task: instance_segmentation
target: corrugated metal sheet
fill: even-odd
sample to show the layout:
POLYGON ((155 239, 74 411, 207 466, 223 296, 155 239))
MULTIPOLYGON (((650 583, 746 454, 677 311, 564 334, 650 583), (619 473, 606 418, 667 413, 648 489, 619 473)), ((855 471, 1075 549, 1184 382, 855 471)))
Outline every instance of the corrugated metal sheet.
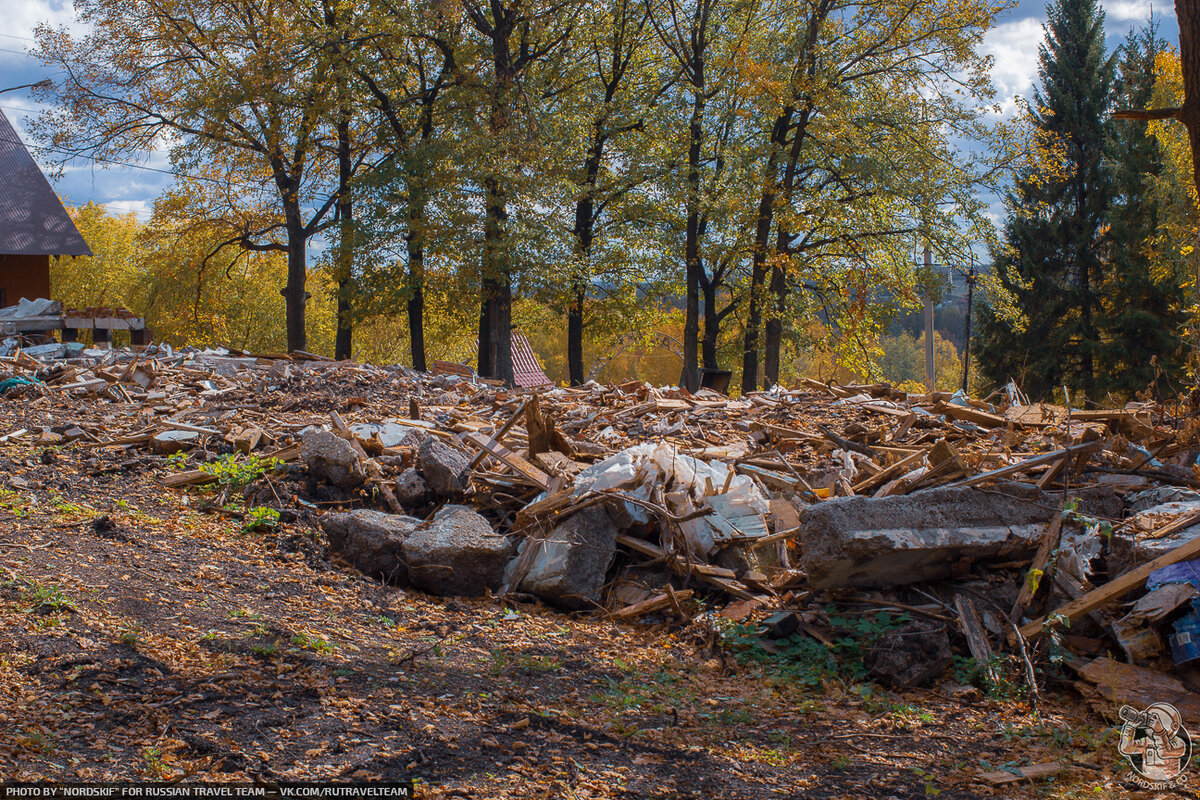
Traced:
POLYGON ((4 114, 0 110, 0 254, 25 255, 92 255, 91 251, 67 213, 46 178, 21 141, 19 136, 4 114))
POLYGON ((527 338, 517 331, 512 331, 511 350, 513 364, 514 382, 519 388, 536 388, 552 384, 538 362, 536 357, 527 338))

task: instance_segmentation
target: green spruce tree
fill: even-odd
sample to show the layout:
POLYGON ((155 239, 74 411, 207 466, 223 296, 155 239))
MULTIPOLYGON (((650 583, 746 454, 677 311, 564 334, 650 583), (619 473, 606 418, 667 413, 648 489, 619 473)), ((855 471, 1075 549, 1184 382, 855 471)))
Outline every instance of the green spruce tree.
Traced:
MULTIPOLYGON (((1153 264, 1148 250, 1159 225, 1159 208, 1150 183, 1163 172, 1163 163, 1158 142, 1146 132, 1144 122, 1118 119, 1113 124, 1113 169, 1114 191, 1107 237, 1107 262, 1103 293, 1103 344, 1099 353, 1100 387, 1127 399, 1153 385, 1155 392, 1169 391, 1166 384, 1181 378, 1184 368, 1178 333, 1186 328, 1185 293, 1176 275, 1153 264)), ((1154 65, 1156 55, 1166 47, 1157 35, 1157 25, 1152 21, 1143 30, 1131 32, 1121 47, 1116 83, 1117 107, 1140 110, 1150 105, 1155 80, 1154 65)))
POLYGON ((1045 41, 1039 50, 1040 89, 1036 90, 1029 113, 1041 139, 1054 144, 1062 164, 1038 164, 1017 180, 1006 201, 1010 215, 1005 227, 1005 245, 994 256, 995 277, 1013 296, 1028 322, 1021 331, 998 315, 993 308, 981 303, 976 350, 983 375, 999 383, 1015 377, 1031 398, 1047 398, 1065 384, 1073 396, 1096 397, 1096 355, 1100 339, 1099 324, 1103 233, 1113 192, 1108 155, 1111 149, 1109 114, 1113 103, 1114 59, 1105 52, 1103 16, 1096 0, 1060 0, 1049 7, 1045 41))

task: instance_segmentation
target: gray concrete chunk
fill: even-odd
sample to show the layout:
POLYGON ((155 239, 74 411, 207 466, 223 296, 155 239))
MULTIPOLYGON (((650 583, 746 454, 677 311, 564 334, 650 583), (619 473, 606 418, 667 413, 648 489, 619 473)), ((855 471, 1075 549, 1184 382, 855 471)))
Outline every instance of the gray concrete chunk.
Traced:
POLYGON ((305 433, 302 439, 301 455, 311 476, 343 489, 354 489, 366 482, 367 476, 358 454, 349 442, 327 431, 319 429, 312 429, 305 433))
POLYGON ((971 488, 940 489, 886 498, 853 497, 823 502, 808 509, 801 517, 802 559, 812 587, 819 589, 847 586, 882 586, 922 582, 950 576, 958 564, 988 559, 1009 560, 1033 554, 1047 523, 1057 511, 1057 504, 1040 493, 1018 497, 971 488))
POLYGON ((419 505, 424 502, 428 493, 428 486, 417 469, 407 468, 395 479, 394 492, 397 500, 403 505, 409 507, 419 505))
POLYGON ((200 434, 194 431, 174 430, 167 430, 156 434, 151 440, 150 445, 154 451, 165 455, 169 455, 186 450, 190 450, 200 442, 200 434))
POLYGON ((499 586, 505 568, 514 550, 507 538, 495 532, 487 520, 474 511, 461 505, 448 505, 439 510, 430 524, 413 532, 403 543, 404 558, 408 565, 410 583, 434 594, 457 596, 477 596, 499 586))
POLYGON ((605 576, 615 553, 618 530, 602 506, 592 506, 576 513, 556 526, 545 540, 536 543, 538 552, 520 585, 521 590, 538 596, 558 605, 569 608, 596 608, 600 602, 600 592, 605 583, 605 576))
POLYGON ((463 452, 448 445, 436 438, 431 437, 422 442, 418 450, 417 465, 430 491, 440 497, 450 499, 462 497, 467 489, 470 460, 463 452))
POLYGON ((406 584, 408 576, 402 553, 403 541, 423 522, 415 518, 369 510, 356 510, 348 513, 329 513, 321 517, 320 523, 330 542, 331 549, 339 553, 350 563, 366 575, 395 583, 406 584))

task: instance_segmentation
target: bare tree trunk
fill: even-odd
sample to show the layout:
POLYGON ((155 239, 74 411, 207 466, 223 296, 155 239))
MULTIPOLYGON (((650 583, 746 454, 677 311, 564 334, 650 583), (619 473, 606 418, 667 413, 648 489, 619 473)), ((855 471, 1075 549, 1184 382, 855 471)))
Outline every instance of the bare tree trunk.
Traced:
POLYGON ((489 300, 491 288, 489 283, 485 278, 480 291, 481 305, 478 333, 477 360, 477 373, 481 376, 490 377, 493 371, 492 346, 491 304, 489 300))
MULTIPOLYGON (((589 257, 594 237, 596 184, 603 155, 605 140, 603 129, 604 120, 597 120, 594 125, 592 142, 585 165, 585 173, 583 183, 584 195, 576 202, 574 231, 577 255, 586 263, 589 257)), ((568 334, 567 351, 570 383, 574 387, 584 382, 583 355, 584 310, 588 285, 587 275, 579 275, 573 281, 573 295, 568 307, 568 334)))
POLYGON ((500 178, 490 177, 485 181, 487 197, 484 249, 484 275, 482 285, 482 306, 479 352, 480 372, 482 376, 502 380, 511 386, 513 380, 513 369, 511 353, 511 308, 512 304, 511 271, 505 238, 508 216, 500 178))
MULTIPOLYGON (((344 102, 339 114, 337 128, 338 142, 339 182, 337 204, 339 223, 337 319, 334 358, 340 360, 350 359, 352 355, 352 333, 351 304, 353 273, 353 201, 350 183, 353 169, 350 136, 350 110, 344 102)), ((339 87, 342 92, 344 101, 344 87, 339 87)))
POLYGON ((1179 28, 1181 65, 1185 96, 1183 105, 1177 117, 1187 127, 1193 158, 1193 180, 1200 188, 1200 0, 1175 0, 1179 28))
POLYGON ((423 372, 427 370, 423 324, 425 275, 424 266, 424 253, 420 235, 415 232, 424 214, 424 207, 422 202, 419 206, 410 206, 406 244, 408 256, 408 273, 407 277, 409 292, 407 307, 411 359, 413 368, 423 372))
POLYGON ((748 392, 757 389, 759 353, 758 346, 759 330, 762 325, 761 309, 765 299, 763 291, 768 271, 766 260, 777 192, 779 150, 783 145, 793 112, 790 107, 785 108, 773 127, 770 136, 770 154, 764 172, 764 188, 758 209, 752 257, 751 282, 748 304, 747 322, 743 346, 742 392, 748 392))
MULTIPOLYGON (((1200 190, 1200 0, 1176 0, 1175 4, 1179 29, 1181 68, 1184 87, 1184 103, 1176 118, 1186 126, 1193 159, 1193 180, 1196 187, 1200 190)), ((1198 233, 1193 254, 1195 270, 1197 298, 1200 298, 1200 233, 1198 233)))
POLYGON ((299 205, 294 199, 296 195, 294 191, 290 198, 283 202, 287 237, 287 281, 282 293, 285 299, 286 331, 288 353, 307 348, 305 311, 308 295, 306 288, 307 269, 306 258, 306 238, 299 205))
POLYGON ((718 286, 715 281, 709 282, 702 282, 702 287, 704 298, 704 333, 701 350, 703 368, 711 370, 721 369, 717 353, 720 323, 721 319, 716 308, 718 286))
MULTIPOLYGON (((773 299, 772 313, 766 323, 766 332, 763 388, 769 388, 777 383, 779 378, 783 332, 783 320, 787 310, 788 294, 787 266, 789 258, 788 249, 791 244, 791 235, 782 223, 778 225, 776 243, 776 257, 772 265, 769 291, 773 299)), ((781 203, 790 203, 793 195, 798 164, 812 111, 811 105, 805 105, 800 111, 790 148, 781 186, 779 199, 781 203)))
POLYGON ((769 388, 777 383, 779 378, 782 343, 783 319, 786 312, 788 291, 785 261, 778 258, 772 266, 769 290, 773 304, 772 313, 767 319, 765 327, 764 388, 769 388))
POLYGON ((696 88, 693 95, 693 111, 689 125, 688 184, 685 253, 685 318, 683 344, 683 365, 681 383, 689 392, 699 389, 699 374, 697 364, 699 332, 700 245, 700 159, 703 137, 702 123, 705 103, 701 88, 696 88))

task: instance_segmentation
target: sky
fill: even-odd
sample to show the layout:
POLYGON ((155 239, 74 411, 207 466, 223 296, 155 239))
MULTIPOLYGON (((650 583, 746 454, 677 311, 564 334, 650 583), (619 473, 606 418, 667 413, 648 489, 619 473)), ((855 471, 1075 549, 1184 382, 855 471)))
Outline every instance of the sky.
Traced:
MULTIPOLYGON (((81 31, 71 2, 62 0, 0 0, 0 93, 0 107, 21 134, 27 145, 32 144, 26 118, 37 111, 28 90, 2 91, 7 88, 55 77, 25 51, 33 47, 33 30, 41 22, 81 31)), ((163 153, 128 157, 126 167, 77 161, 67 166, 54 186, 67 205, 82 205, 90 201, 104 204, 111 214, 134 213, 142 222, 149 219, 154 199, 171 186, 170 165, 163 153)), ((1001 15, 996 26, 987 34, 984 50, 994 57, 993 80, 1006 113, 1013 112, 1016 96, 1029 97, 1036 79, 1038 46, 1042 42, 1046 3, 1042 0, 1023 0, 1001 15)), ((1152 12, 1161 21, 1161 36, 1176 46, 1178 34, 1172 0, 1102 0, 1110 48, 1115 48, 1130 30, 1140 26, 1152 12)), ((993 205, 993 217, 998 223, 1002 211, 997 200, 993 205)), ((44 167, 48 165, 47 157, 34 153, 44 167)))

